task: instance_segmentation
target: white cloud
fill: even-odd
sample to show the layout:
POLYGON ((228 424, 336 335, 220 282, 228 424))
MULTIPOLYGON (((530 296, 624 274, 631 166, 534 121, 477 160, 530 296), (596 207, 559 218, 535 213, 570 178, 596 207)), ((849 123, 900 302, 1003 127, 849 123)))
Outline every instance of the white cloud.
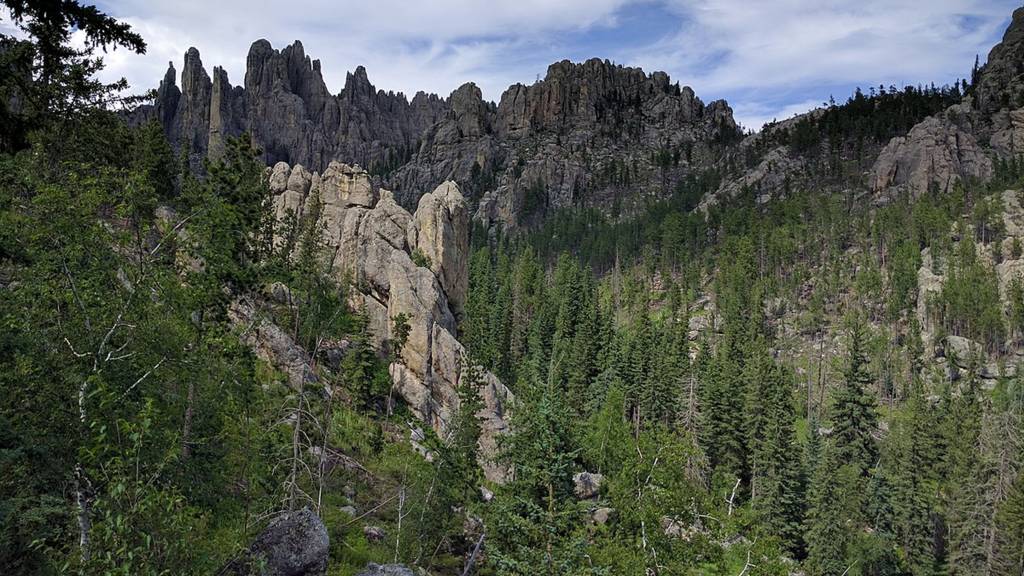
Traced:
POLYGON ((199 48, 205 67, 224 66, 234 84, 242 84, 246 52, 253 41, 265 37, 278 49, 299 38, 309 56, 323 60, 323 74, 331 92, 342 89, 346 73, 359 65, 366 66, 371 81, 379 88, 414 93, 420 89, 446 95, 465 81, 477 81, 489 99, 497 99, 513 78, 533 77, 537 62, 524 63, 519 55, 528 54, 563 33, 614 25, 616 11, 631 0, 523 0, 496 2, 457 0, 414 2, 394 0, 332 2, 325 0, 253 3, 245 0, 157 2, 126 0, 106 9, 113 15, 132 24, 150 44, 145 57, 108 58, 108 77, 126 76, 132 85, 142 88, 155 86, 171 59, 179 70, 182 56, 189 46, 199 48), (504 65, 515 59, 519 64, 504 65))
POLYGON ((757 102, 741 102, 734 106, 734 115, 745 128, 758 130, 766 123, 776 120, 784 120, 822 106, 826 102, 816 99, 810 99, 783 105, 769 105, 757 102))
MULTIPOLYGON (((682 22, 677 32, 631 54, 629 62, 666 70, 701 94, 735 95, 755 91, 768 102, 775 101, 776 111, 770 114, 758 113, 740 119, 750 126, 759 127, 765 118, 782 117, 793 111, 792 102, 778 107, 779 95, 794 94, 785 100, 812 98, 815 104, 828 97, 830 88, 888 84, 946 83, 968 74, 976 53, 984 58, 1017 3, 1010 0, 985 1, 977 0, 867 0, 855 1, 819 0, 668 0, 682 22)), ((769 106, 755 99, 741 103, 732 98, 738 110, 769 106)), ((849 94, 839 93, 836 98, 844 98, 849 94)))
MULTIPOLYGON (((465 81, 475 81, 488 99, 496 100, 511 82, 530 82, 552 62, 571 55, 595 56, 654 70, 665 70, 682 83, 691 85, 704 100, 727 97, 743 125, 756 128, 770 118, 784 118, 820 103, 832 94, 842 100, 855 85, 948 82, 968 73, 975 54, 985 55, 1016 5, 1014 0, 719 0, 376 0, 293 0, 286 2, 239 0, 180 0, 176 1, 124 0, 99 8, 131 24, 150 44, 144 57, 119 49, 106 56, 105 80, 124 76, 139 91, 156 86, 171 60, 179 71, 186 48, 199 48, 205 67, 223 66, 234 84, 242 84, 247 51, 252 41, 265 37, 278 49, 300 38, 309 56, 320 59, 327 86, 334 93, 342 88, 346 73, 363 64, 376 87, 412 94, 420 90, 446 95, 465 81), (631 38, 594 32, 616 31, 629 19, 631 38)), ((0 18, 0 32, 8 24, 0 18)))

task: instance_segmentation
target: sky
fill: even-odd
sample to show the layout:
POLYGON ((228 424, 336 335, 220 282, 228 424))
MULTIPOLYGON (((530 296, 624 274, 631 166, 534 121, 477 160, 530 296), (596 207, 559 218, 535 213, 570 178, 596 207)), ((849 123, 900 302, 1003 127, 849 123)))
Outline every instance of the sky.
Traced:
MULTIPOLYGON (((595 56, 621 64, 668 72, 673 80, 692 87, 705 102, 726 98, 742 126, 755 131, 772 119, 783 119, 820 105, 831 97, 842 102, 857 87, 950 83, 969 74, 977 54, 983 63, 990 48, 999 40, 1018 1, 1000 0, 583 0, 290 0, 284 3, 255 0, 122 0, 96 3, 100 9, 131 24, 149 44, 145 56, 118 49, 105 55, 104 80, 124 77, 139 91, 157 86, 171 60, 180 74, 184 52, 192 45, 199 50, 205 67, 223 66, 233 84, 243 84, 246 53, 252 42, 264 37, 277 49, 299 39, 310 57, 320 59, 329 91, 340 92, 347 72, 362 64, 376 88, 413 94, 421 90, 445 96, 466 81, 476 82, 487 100, 498 101, 510 83, 531 83, 544 76, 548 64, 565 59, 581 61, 595 56)), ((0 34, 11 30, 8 18, 0 14, 0 34)))

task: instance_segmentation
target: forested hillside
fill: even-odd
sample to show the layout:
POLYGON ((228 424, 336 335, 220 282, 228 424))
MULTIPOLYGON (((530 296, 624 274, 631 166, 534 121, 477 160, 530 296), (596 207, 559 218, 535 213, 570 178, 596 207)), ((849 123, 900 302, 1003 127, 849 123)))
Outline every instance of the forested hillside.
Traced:
POLYGON ((463 575, 1024 575, 1024 278, 1024 8, 1016 12, 1000 46, 954 87, 879 87, 743 136, 724 101, 706 105, 666 77, 599 61, 553 64, 545 81, 511 87, 499 106, 485 104, 471 84, 445 99, 375 93, 360 68, 337 96, 321 91, 320 69, 295 45, 280 52, 259 41, 244 90, 233 90, 219 68, 212 82, 190 50, 180 91, 171 72, 156 93, 138 96, 95 80, 106 50, 145 52, 146 42, 128 26, 80 2, 4 1, 22 37, 0 40, 0 574, 463 575), (318 105, 315 119, 281 116, 282 84, 318 105), (318 135, 325 126, 340 133, 330 149, 318 135), (551 107, 555 92, 579 106, 551 107), (74 29, 88 37, 84 48, 70 40, 74 29))

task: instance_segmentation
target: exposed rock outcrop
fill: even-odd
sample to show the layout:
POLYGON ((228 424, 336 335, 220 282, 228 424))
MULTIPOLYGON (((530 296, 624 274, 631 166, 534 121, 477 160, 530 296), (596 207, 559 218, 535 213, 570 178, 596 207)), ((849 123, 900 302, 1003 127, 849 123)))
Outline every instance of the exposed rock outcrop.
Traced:
MULTIPOLYGON (((400 353, 400 359, 390 367, 394 388, 418 417, 432 426, 443 438, 459 406, 457 390, 462 381, 465 349, 457 339, 457 319, 466 296, 468 272, 468 211, 463 197, 454 182, 445 182, 421 198, 416 213, 410 214, 397 204, 388 190, 375 190, 365 169, 332 161, 322 176, 279 162, 267 173, 277 215, 309 213, 314 202, 319 203, 323 234, 334 273, 339 280, 352 283, 351 302, 366 312, 374 342, 382 348, 392 340, 395 319, 404 315, 409 328, 408 337, 400 353)), ((494 375, 484 372, 479 383, 484 406, 479 415, 482 419, 481 462, 489 479, 502 480, 505 471, 491 461, 497 446, 497 436, 507 431, 506 410, 512 394, 494 375)), ((302 374, 301 359, 294 359, 295 371, 302 374)), ((258 326, 267 336, 274 336, 270 327, 258 326)))
POLYGON ((977 108, 983 113, 992 114, 1002 109, 1015 109, 1024 106, 1024 83, 1021 79, 1024 72, 1024 8, 1017 8, 1013 13, 1011 21, 1000 43, 993 47, 980 74, 974 91, 977 101, 977 108))
POLYGON ((297 511, 286 513, 271 522, 256 538, 249 548, 222 568, 218 573, 231 576, 248 576, 256 574, 263 576, 321 576, 326 574, 328 558, 329 538, 327 530, 320 518, 308 508, 297 511))
POLYGON ((283 372, 287 378, 289 387, 298 390, 303 384, 317 380, 307 352, 284 330, 276 324, 258 313, 253 303, 246 300, 235 300, 228 309, 228 315, 233 324, 239 327, 242 340, 255 352, 256 356, 283 372))
POLYGON ((584 499, 594 498, 598 496, 602 484, 604 479, 603 475, 598 473, 580 472, 573 475, 574 487, 574 491, 577 497, 584 499))
POLYGON ((956 182, 967 179, 986 180, 993 175, 992 163, 972 134, 950 119, 953 114, 952 109, 941 115, 930 117, 918 124, 906 136, 894 137, 878 156, 871 171, 870 184, 872 190, 889 196, 905 192, 917 197, 936 186, 940 192, 948 192, 956 182))
POLYGON ((788 192, 792 181, 802 167, 802 159, 792 156, 786 146, 780 146, 769 151, 757 165, 736 178, 723 182, 715 192, 705 196, 698 207, 705 215, 712 206, 737 197, 743 193, 752 193, 757 204, 763 204, 774 198, 782 197, 788 192))

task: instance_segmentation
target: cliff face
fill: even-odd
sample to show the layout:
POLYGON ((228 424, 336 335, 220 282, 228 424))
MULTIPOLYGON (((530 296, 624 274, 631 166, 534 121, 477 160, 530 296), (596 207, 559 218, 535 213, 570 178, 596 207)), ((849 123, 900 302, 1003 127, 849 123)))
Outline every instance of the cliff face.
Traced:
POLYGON ((1024 69, 1024 8, 1017 8, 1001 42, 991 50, 985 65, 979 70, 970 94, 964 101, 920 122, 907 135, 893 138, 879 155, 868 177, 868 187, 886 200, 906 192, 916 196, 930 189, 946 192, 956 183, 962 181, 986 181, 994 175, 994 160, 1017 157, 1024 152, 1024 82, 1020 79, 1024 69))
POLYGON ((544 79, 531 86, 516 84, 506 90, 496 108, 483 104, 474 85, 463 86, 449 98, 450 112, 426 133, 420 151, 391 177, 391 183, 404 199, 414 196, 429 180, 444 177, 466 183, 473 197, 481 199, 475 216, 483 222, 513 228, 558 207, 593 206, 605 209, 624 203, 624 211, 645 198, 630 191, 639 190, 650 196, 667 195, 681 178, 708 167, 720 158, 724 143, 738 139, 738 130, 727 103, 720 101, 705 105, 690 88, 671 84, 666 73, 647 74, 637 68, 624 67, 594 58, 580 64, 564 61, 551 65, 544 79))
MULTIPOLYGON (((405 316, 409 328, 408 337, 390 371, 394 388, 415 414, 444 437, 459 407, 458 389, 465 375, 466 352, 457 339, 457 321, 462 313, 467 290, 469 216, 466 203, 456 184, 447 181, 421 197, 417 209, 411 214, 397 204, 389 191, 375 189, 365 169, 333 161, 322 174, 280 162, 267 171, 277 217, 309 215, 313 206, 318 205, 324 241, 336 279, 349 284, 351 304, 366 313, 375 343, 382 348, 392 341, 396 317, 405 316)), ((478 384, 484 405, 479 415, 482 423, 481 444, 482 465, 489 479, 501 481, 505 471, 491 460, 497 449, 497 436, 507 431, 506 406, 512 401, 512 394, 494 375, 482 371, 478 384)), ((278 354, 287 363, 293 363, 291 356, 278 354)))

